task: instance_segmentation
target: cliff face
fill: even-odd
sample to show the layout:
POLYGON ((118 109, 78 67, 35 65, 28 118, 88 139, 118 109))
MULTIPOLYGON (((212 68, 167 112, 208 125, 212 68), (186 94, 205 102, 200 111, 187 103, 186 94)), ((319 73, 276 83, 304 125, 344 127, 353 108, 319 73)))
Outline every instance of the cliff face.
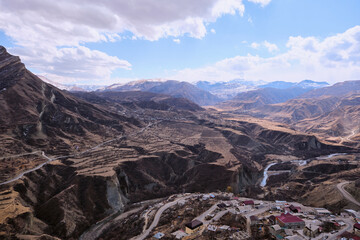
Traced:
POLYGON ((122 211, 128 201, 127 196, 127 192, 122 190, 129 188, 123 180, 124 173, 119 179, 117 174, 106 177, 88 177, 75 174, 75 169, 64 165, 49 165, 37 171, 27 175, 22 181, 13 186, 13 189, 19 193, 18 199, 22 204, 30 207, 30 212, 16 216, 11 219, 22 219, 17 221, 11 220, 7 220, 8 228, 11 226, 13 233, 36 234, 36 230, 50 235, 57 236, 64 239, 76 238, 93 224, 110 214, 118 211, 122 211))
POLYGON ((246 190, 250 188, 253 188, 262 177, 262 172, 261 172, 254 168, 246 166, 243 165, 243 166, 239 168, 235 175, 235 184, 233 184, 233 188, 236 193, 246 194, 246 190))

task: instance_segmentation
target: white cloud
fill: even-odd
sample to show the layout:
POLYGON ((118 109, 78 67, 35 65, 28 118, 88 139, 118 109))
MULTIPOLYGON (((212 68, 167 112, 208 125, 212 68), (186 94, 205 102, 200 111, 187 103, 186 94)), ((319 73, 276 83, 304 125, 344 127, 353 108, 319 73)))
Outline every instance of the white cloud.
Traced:
POLYGON ((250 46, 255 49, 258 49, 260 46, 261 45, 255 42, 253 42, 253 44, 252 42, 250 46))
POLYGON ((174 42, 178 44, 182 41, 179 39, 173 39, 174 42))
POLYGON ((261 5, 263 7, 267 5, 272 1, 270 0, 247 0, 250 2, 256 3, 261 5))
POLYGON ((267 41, 263 41, 265 42, 259 43, 253 42, 250 46, 251 48, 256 49, 260 49, 260 47, 264 47, 271 53, 279 50, 276 44, 271 43, 267 41))
POLYGON ((188 0, 178 1, 158 0, 154 1, 144 0, 137 0, 135 5, 132 1, 80 0, 76 1, 68 0, 30 0, 26 1, 20 0, 0 0, 0 28, 4 30, 6 34, 10 36, 23 46, 41 42, 54 46, 73 45, 85 42, 110 41, 114 40, 114 35, 128 31, 132 32, 135 36, 149 40, 156 40, 169 36, 178 37, 186 34, 192 37, 201 38, 207 33, 205 23, 213 22, 224 14, 244 14, 244 6, 241 0, 188 0))
POLYGON ((210 31, 212 34, 216 34, 216 30, 212 28, 210 31))
POLYGON ((276 44, 269 43, 268 41, 264 41, 263 43, 264 45, 268 50, 270 52, 278 51, 279 50, 276 44))
POLYGON ((252 18, 251 17, 250 15, 247 20, 248 22, 252 24, 253 22, 252 18))
POLYGON ((31 62, 31 67, 41 71, 43 75, 52 76, 57 79, 61 79, 64 82, 69 81, 65 79, 67 78, 72 81, 97 80, 108 79, 113 71, 118 68, 130 70, 132 65, 127 61, 119 59, 118 57, 110 56, 102 52, 90 49, 82 46, 76 47, 69 47, 57 49, 58 48, 49 48, 45 51, 37 48, 29 49, 31 48, 16 48, 10 49, 10 52, 16 55, 20 55, 22 60, 26 63, 31 62), (37 58, 32 57, 37 55, 37 58))
POLYGON ((360 26, 355 26, 342 33, 320 40, 313 37, 290 37, 287 43, 287 51, 268 58, 253 55, 239 56, 222 60, 212 65, 196 69, 185 69, 177 72, 170 78, 191 81, 200 80, 219 81, 230 80, 236 78, 243 78, 247 80, 257 80, 274 81, 278 80, 297 81, 305 79, 312 79, 322 81, 334 82, 354 79, 358 79, 360 75, 360 26))
MULTIPOLYGON (((88 61, 95 63, 97 59, 102 68, 94 71, 91 67, 87 69, 91 72, 96 71, 96 76, 102 75, 98 72, 103 72, 106 76, 118 66, 128 68, 128 64, 122 64, 126 61, 106 55, 100 56, 99 52, 88 51, 87 59, 82 66, 77 60, 75 54, 65 53, 64 48, 81 50, 80 46, 84 43, 93 42, 119 41, 128 32, 132 33, 131 39, 144 39, 152 41, 162 38, 171 37, 177 38, 184 35, 196 38, 203 38, 207 33, 206 24, 216 21, 220 17, 226 14, 238 14, 242 16, 245 9, 242 0, 188 0, 178 1, 158 0, 154 1, 144 0, 131 1, 125 0, 114 1, 102 0, 54 0, 0 0, 0 29, 13 39, 17 45, 32 51, 33 56, 17 49, 13 51, 20 53, 28 66, 42 70, 51 71, 60 74, 77 74, 86 71, 88 61), (49 57, 49 53, 56 53, 56 58, 49 57), (111 67, 102 66, 105 60, 111 67), (58 67, 64 67, 66 71, 55 69, 58 67), (75 66, 70 65, 75 62, 75 66)), ((256 2, 263 5, 263 1, 256 2)))

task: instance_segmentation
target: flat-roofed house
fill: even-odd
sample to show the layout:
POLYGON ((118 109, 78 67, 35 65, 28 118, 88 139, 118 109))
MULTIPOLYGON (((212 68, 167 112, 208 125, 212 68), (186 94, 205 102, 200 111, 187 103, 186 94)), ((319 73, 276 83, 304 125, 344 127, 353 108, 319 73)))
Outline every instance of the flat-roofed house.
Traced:
POLYGON ((304 229, 303 230, 304 235, 308 236, 312 238, 314 238, 320 234, 320 231, 319 226, 315 225, 306 225, 304 229))
POLYGON ((277 237, 275 236, 277 235, 281 232, 282 228, 278 225, 272 225, 270 228, 270 232, 273 236, 277 237))
POLYGON ((328 210, 324 208, 315 208, 315 212, 319 215, 331 215, 331 212, 328 210))
POLYGON ((200 229, 200 228, 203 224, 202 222, 196 219, 186 224, 185 225, 185 232, 188 234, 192 234, 200 229))
POLYGON ((293 229, 303 229, 305 226, 305 222, 300 218, 289 213, 285 214, 284 213, 279 216, 276 217, 277 221, 277 222, 281 227, 293 229))

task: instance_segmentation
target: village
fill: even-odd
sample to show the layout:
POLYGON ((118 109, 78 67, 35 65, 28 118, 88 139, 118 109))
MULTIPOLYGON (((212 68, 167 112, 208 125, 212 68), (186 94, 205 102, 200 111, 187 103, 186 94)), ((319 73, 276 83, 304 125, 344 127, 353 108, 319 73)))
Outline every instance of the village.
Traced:
POLYGON ((314 239, 320 240, 325 239, 333 240, 337 239, 346 240, 360 240, 360 212, 350 209, 346 209, 339 213, 335 214, 324 208, 316 208, 305 206, 299 203, 283 201, 267 201, 238 197, 231 193, 218 192, 205 194, 196 193, 192 194, 189 193, 174 195, 165 200, 147 208, 140 216, 145 219, 143 233, 131 239, 181 239, 185 240, 194 239, 282 239, 291 240, 314 239))

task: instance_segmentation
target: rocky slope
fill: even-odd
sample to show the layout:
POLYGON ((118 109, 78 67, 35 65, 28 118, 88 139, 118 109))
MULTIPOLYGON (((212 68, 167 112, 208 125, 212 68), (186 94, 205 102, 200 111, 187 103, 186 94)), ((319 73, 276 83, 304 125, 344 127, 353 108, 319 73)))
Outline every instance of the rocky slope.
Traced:
POLYGON ((315 134, 329 141, 340 143, 344 143, 355 146, 359 143, 359 121, 360 109, 359 94, 354 94, 343 97, 325 96, 319 98, 313 99, 302 98, 290 100, 284 103, 263 105, 264 106, 259 106, 247 112, 241 111, 242 114, 249 114, 252 116, 264 118, 269 120, 288 124, 298 130, 312 134, 315 134))
POLYGON ((293 87, 284 89, 280 89, 267 87, 268 88, 264 88, 246 92, 240 93, 231 100, 218 104, 217 106, 222 109, 235 109, 245 111, 251 110, 269 104, 281 103, 286 101, 297 97, 311 90, 309 88, 293 87))
POLYGON ((342 97, 346 95, 351 94, 360 93, 360 80, 357 80, 353 81, 348 81, 337 83, 331 86, 317 89, 315 89, 301 96, 301 98, 318 98, 322 96, 327 96, 342 97))
MULTIPOLYGON (((94 143, 104 138, 110 138, 122 133, 129 129, 140 127, 141 123, 134 119, 109 111, 102 107, 93 105, 78 99, 42 81, 36 76, 26 69, 24 65, 19 58, 11 55, 7 52, 5 48, 0 47, 0 140, 0 153, 4 158, 16 154, 22 154, 34 151, 44 150, 49 154, 66 154, 70 152, 75 148, 81 148, 86 145, 94 143)), ((9 165, 2 164, 0 169, 4 170, 9 165)), ((6 176, 2 175, 1 180, 6 176)))
POLYGON ((105 105, 109 104, 116 103, 120 104, 124 106, 136 105, 140 108, 152 109, 157 110, 180 110, 195 111, 199 111, 204 110, 196 104, 185 98, 177 98, 167 95, 148 92, 135 91, 123 92, 115 92, 107 91, 105 92, 94 92, 90 93, 78 92, 72 92, 72 95, 83 99, 92 103, 105 105))

